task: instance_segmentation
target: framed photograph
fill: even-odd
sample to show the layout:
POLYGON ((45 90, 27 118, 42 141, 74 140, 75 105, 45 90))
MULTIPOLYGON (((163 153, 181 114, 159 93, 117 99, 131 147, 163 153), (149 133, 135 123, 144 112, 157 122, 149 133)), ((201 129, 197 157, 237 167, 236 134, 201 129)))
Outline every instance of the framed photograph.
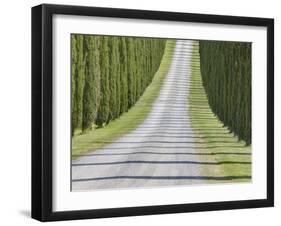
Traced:
POLYGON ((274 206, 274 19, 152 11, 43 4, 32 8, 32 217, 41 221, 112 217, 263 207, 274 206))

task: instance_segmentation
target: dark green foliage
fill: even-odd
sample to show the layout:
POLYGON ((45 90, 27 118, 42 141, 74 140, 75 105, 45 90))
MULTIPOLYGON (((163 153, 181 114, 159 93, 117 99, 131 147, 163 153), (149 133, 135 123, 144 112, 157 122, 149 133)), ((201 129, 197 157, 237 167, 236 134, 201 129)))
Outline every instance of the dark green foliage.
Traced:
POLYGON ((128 109, 128 82, 127 78, 128 78, 127 66, 128 64, 127 59, 127 55, 126 38, 122 37, 119 43, 120 47, 120 114, 127 111, 128 109))
POLYGON ((100 52, 100 64, 101 72, 100 93, 100 104, 96 120, 96 124, 100 127, 103 126, 104 123, 108 121, 109 113, 110 110, 109 107, 110 92, 109 83, 109 38, 107 37, 103 37, 101 38, 102 42, 100 52))
POLYGON ((75 109, 74 107, 76 103, 75 102, 76 86, 76 82, 75 84, 76 77, 77 57, 77 56, 76 37, 74 35, 71 39, 72 53, 71 57, 72 75, 72 82, 71 80, 72 88, 71 86, 72 91, 72 95, 71 100, 72 100, 71 104, 72 108, 71 114, 72 116, 71 121, 72 119, 72 124, 71 131, 72 135, 74 134, 74 130, 77 126, 77 124, 76 117, 75 112, 76 114, 75 109))
POLYGON ((118 37, 79 35, 72 35, 72 126, 72 135, 75 128, 82 128, 82 132, 92 128, 93 123, 100 127, 117 118, 123 113, 127 111, 133 106, 143 93, 152 80, 161 62, 165 47, 166 40, 145 38, 118 37))
POLYGON ((115 37, 114 40, 114 48, 116 57, 114 61, 115 61, 116 69, 115 73, 116 75, 116 99, 115 114, 115 118, 116 118, 120 116, 121 102, 121 75, 120 56, 119 42, 120 42, 118 37, 115 37))
POLYGON ((251 144, 251 43, 226 42, 206 41, 200 41, 200 51, 201 71, 203 84, 207 94, 209 103, 213 111, 230 131, 237 135, 239 139, 245 140, 247 145, 251 144))
POLYGON ((127 69, 128 93, 128 108, 132 107, 135 102, 136 85, 135 80, 135 68, 136 64, 135 60, 134 41, 134 39, 132 38, 127 38, 126 41, 128 58, 127 56, 127 69))
POLYGON ((118 117, 119 115, 120 103, 120 99, 119 97, 120 95, 117 90, 118 88, 120 93, 119 74, 119 69, 120 65, 119 60, 119 54, 118 49, 119 51, 118 43, 118 39, 117 37, 113 37, 109 39, 110 60, 109 61, 109 85, 110 89, 109 108, 109 116, 107 120, 108 122, 118 117))
POLYGON ((82 35, 76 35, 78 36, 73 35, 72 38, 72 92, 72 132, 73 134, 75 128, 80 127, 81 127, 82 118, 83 104, 82 106, 84 83, 85 79, 84 76, 85 72, 84 53, 84 39, 82 35))
POLYGON ((83 97, 82 128, 82 132, 90 128, 91 128, 92 124, 95 120, 97 112, 99 106, 100 96, 100 76, 99 53, 99 37, 89 36, 85 36, 84 41, 84 47, 86 55, 85 58, 85 81, 83 97))

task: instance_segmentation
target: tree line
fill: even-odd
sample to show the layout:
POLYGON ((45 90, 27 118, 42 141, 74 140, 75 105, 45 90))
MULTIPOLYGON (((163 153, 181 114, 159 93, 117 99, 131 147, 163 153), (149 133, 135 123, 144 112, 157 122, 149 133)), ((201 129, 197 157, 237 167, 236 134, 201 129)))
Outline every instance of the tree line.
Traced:
POLYGON ((207 94, 209 103, 212 110, 230 131, 234 133, 240 139, 244 140, 247 145, 251 144, 251 66, 251 44, 249 43, 208 41, 200 41, 199 47, 200 49, 201 73, 204 87, 207 94))
POLYGON ((161 39, 124 37, 83 35, 73 34, 71 36, 72 94, 71 98, 72 110, 72 136, 76 128, 81 128, 83 133, 95 125, 102 127, 118 117, 123 113, 129 110, 136 102, 150 83, 160 64, 164 51, 166 41, 161 39))

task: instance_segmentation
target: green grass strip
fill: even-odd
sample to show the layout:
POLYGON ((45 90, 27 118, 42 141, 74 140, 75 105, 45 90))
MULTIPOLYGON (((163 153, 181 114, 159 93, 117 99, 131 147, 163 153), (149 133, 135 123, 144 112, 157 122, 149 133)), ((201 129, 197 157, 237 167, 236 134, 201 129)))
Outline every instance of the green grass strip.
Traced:
MULTIPOLYGON (((190 86, 189 103, 189 113, 192 126, 195 132, 197 147, 199 152, 204 160, 213 161, 218 163, 216 167, 212 166, 203 166, 203 174, 207 176, 214 176, 233 177, 236 182, 247 182, 251 180, 251 171, 252 167, 251 160, 251 146, 245 146, 245 141, 239 141, 237 137, 227 129, 219 119, 213 113, 209 106, 207 96, 204 89, 201 76, 199 54, 199 43, 195 42, 193 50, 191 82, 190 86)), ((233 180, 220 181, 223 182, 230 182, 233 180)), ((213 182, 217 183, 219 182, 214 180, 213 182)))
POLYGON ((122 114, 119 118, 112 121, 109 124, 102 128, 96 128, 84 134, 81 133, 81 130, 76 130, 75 134, 72 138, 72 158, 74 159, 88 152, 101 148, 109 143, 113 142, 120 137, 126 134, 135 129, 146 119, 152 108, 154 102, 158 96, 164 80, 169 70, 172 60, 173 52, 175 45, 175 40, 167 40, 166 45, 165 52, 158 70, 155 75, 150 85, 148 86, 143 94, 133 107, 127 112, 122 114))

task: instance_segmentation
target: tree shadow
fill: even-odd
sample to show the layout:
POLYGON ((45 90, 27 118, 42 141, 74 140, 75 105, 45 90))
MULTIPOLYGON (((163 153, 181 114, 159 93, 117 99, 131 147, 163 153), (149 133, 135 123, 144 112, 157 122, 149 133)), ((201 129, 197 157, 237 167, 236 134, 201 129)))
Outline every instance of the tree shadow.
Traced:
MULTIPOLYGON (((124 150, 141 149, 176 149, 187 150, 191 149, 193 150, 197 147, 193 146, 183 146, 179 147, 171 146, 135 146, 131 147, 103 147, 99 149, 106 150, 124 150)), ((241 146, 227 146, 223 145, 225 146, 215 146, 201 147, 198 149, 203 149, 201 150, 208 149, 225 148, 230 148, 234 149, 238 148, 239 149, 243 147, 241 146)), ((88 150, 91 151, 91 149, 88 150)))
POLYGON ((93 166, 108 165, 112 165, 131 164, 158 164, 163 165, 172 164, 170 165, 178 164, 182 164, 187 165, 185 164, 191 165, 189 164, 196 165, 215 165, 234 164, 245 165, 249 165, 253 164, 251 162, 243 161, 224 161, 212 162, 192 161, 156 161, 136 160, 129 160, 127 161, 122 161, 106 162, 86 163, 74 163, 73 162, 72 167, 83 166, 93 166))
POLYGON ((234 155, 249 156, 252 154, 250 153, 232 152, 215 152, 207 153, 201 152, 197 153, 191 152, 156 152, 144 151, 140 151, 138 152, 132 152, 106 153, 102 153, 86 154, 78 155, 74 155, 72 156, 76 157, 99 156, 113 156, 132 155, 184 155, 182 156, 187 155, 187 156, 191 155, 198 156, 196 155, 202 156, 206 155, 206 156, 225 155, 234 155))
POLYGON ((250 179, 251 179, 251 176, 245 175, 241 176, 114 176, 104 177, 86 178, 76 179, 72 179, 72 182, 82 182, 103 180, 107 180, 126 179, 131 179, 150 180, 214 180, 218 181, 229 180, 250 179))

